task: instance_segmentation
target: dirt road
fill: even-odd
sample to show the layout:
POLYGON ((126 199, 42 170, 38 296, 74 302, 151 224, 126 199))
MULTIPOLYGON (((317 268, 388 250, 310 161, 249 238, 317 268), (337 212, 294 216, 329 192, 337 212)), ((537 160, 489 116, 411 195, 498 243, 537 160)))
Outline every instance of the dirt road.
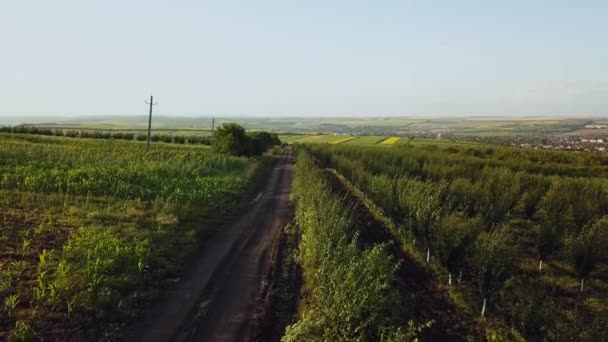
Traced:
POLYGON ((278 232, 287 224, 291 216, 292 208, 289 201, 291 182, 291 155, 286 155, 274 168, 263 191, 236 221, 225 228, 197 259, 193 268, 186 277, 168 291, 163 300, 151 309, 148 317, 144 317, 127 335, 125 340, 153 342, 178 341, 242 341, 248 336, 256 298, 268 259, 268 253, 278 232))

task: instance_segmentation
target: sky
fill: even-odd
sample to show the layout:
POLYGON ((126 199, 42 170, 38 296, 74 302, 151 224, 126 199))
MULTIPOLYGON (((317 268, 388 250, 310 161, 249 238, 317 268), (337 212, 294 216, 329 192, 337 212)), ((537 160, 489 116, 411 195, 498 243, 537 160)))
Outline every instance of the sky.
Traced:
POLYGON ((513 0, 509 1, 359 1, 309 0, 305 1, 107 0, 5 0, 0 5, 0 116, 43 115, 142 115, 148 110, 144 102, 152 92, 158 102, 154 112, 165 115, 214 116, 394 116, 529 115, 608 116, 608 1, 513 0))

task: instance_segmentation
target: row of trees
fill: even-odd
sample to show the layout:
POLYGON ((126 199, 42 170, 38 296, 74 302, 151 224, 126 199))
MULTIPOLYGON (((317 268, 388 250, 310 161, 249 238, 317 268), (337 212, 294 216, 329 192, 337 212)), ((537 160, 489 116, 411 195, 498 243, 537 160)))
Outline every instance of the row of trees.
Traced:
POLYGON ((366 161, 367 171, 374 173, 388 173, 394 175, 407 175, 424 179, 439 180, 443 179, 466 178, 477 180, 481 175, 481 171, 486 167, 498 168, 502 167, 514 172, 519 172, 547 176, 590 177, 608 177, 608 156, 600 153, 585 153, 558 151, 544 151, 530 150, 502 147, 476 147, 454 144, 446 144, 442 147, 435 145, 420 145, 413 148, 403 144, 395 148, 387 149, 382 153, 374 153, 375 147, 340 145, 327 146, 319 151, 319 157, 325 160, 330 160, 335 155, 347 155, 358 160, 366 157, 373 156, 371 160, 366 161))
MULTIPOLYGON (((228 123, 219 127, 216 131, 214 137, 206 136, 185 136, 162 134, 154 134, 149 138, 154 142, 159 142, 183 144, 194 144, 213 145, 214 150, 221 153, 238 156, 247 156, 260 155, 268 150, 269 147, 280 145, 281 143, 277 135, 262 131, 252 132, 248 132, 241 126, 235 123, 228 123)), ((61 136, 75 138, 112 139, 146 141, 148 135, 119 131, 112 132, 104 131, 82 130, 69 130, 40 128, 33 126, 19 125, 21 126, 0 126, 0 132, 23 134, 34 134, 52 136, 61 136)))
MULTIPOLYGON (((588 177, 576 177, 546 176, 541 170, 575 170, 578 165, 551 163, 552 159, 561 160, 550 156, 540 161, 543 165, 527 165, 516 172, 507 167, 512 161, 491 159, 488 152, 481 157, 467 157, 467 150, 445 153, 428 147, 416 148, 372 149, 311 145, 306 147, 327 167, 335 168, 367 194, 401 226, 403 236, 409 236, 421 250, 436 258, 448 272, 467 281, 477 289, 480 298, 486 298, 492 305, 494 311, 512 320, 528 337, 549 336, 551 331, 559 333, 585 333, 584 327, 563 331, 557 308, 563 299, 550 294, 556 290, 533 277, 519 277, 521 261, 536 257, 542 268, 542 262, 551 259, 569 263, 580 279, 582 291, 585 281, 598 264, 608 259, 605 247, 608 243, 608 193, 608 180, 588 177), (546 304, 541 312, 524 316, 517 302, 541 303, 544 299, 546 304), (520 289, 527 286, 537 286, 533 292, 520 289), (537 255, 530 255, 528 246, 532 246, 537 255), (541 332, 538 324, 548 329, 541 332)), ((500 152, 504 157, 510 153, 500 152)), ((592 166, 588 173, 594 174, 592 166)))
MULTIPOLYGON (((33 126, 23 126, 0 126, 0 132, 20 134, 31 134, 51 136, 59 136, 75 138, 109 139, 147 141, 147 134, 129 132, 127 131, 109 131, 87 130, 63 129, 56 129, 40 128, 33 126)), ((163 134, 151 134, 151 141, 155 142, 159 142, 183 144, 196 144, 211 145, 212 140, 210 136, 183 136, 163 134)))
POLYGON ((353 221, 352 212, 340 197, 332 192, 325 176, 305 151, 298 154, 293 186, 293 196, 296 209, 295 221, 303 234, 298 249, 298 260, 302 268, 307 295, 307 302, 297 321, 287 328, 283 341, 413 341, 421 328, 415 327, 411 321, 407 326, 408 308, 395 285, 395 273, 398 269, 397 263, 386 250, 384 245, 377 245, 363 250, 357 243, 358 227, 353 221))

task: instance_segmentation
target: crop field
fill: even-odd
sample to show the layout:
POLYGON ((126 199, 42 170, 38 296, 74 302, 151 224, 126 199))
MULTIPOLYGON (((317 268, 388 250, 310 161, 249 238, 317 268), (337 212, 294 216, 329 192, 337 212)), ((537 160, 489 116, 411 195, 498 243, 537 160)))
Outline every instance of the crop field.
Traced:
POLYGON ((357 139, 357 137, 344 137, 346 138, 342 138, 335 140, 333 140, 328 143, 332 144, 340 144, 344 143, 357 139))
POLYGON ((337 135, 309 135, 297 140, 298 143, 329 143, 333 141, 339 140, 350 137, 348 137, 337 135))
POLYGON ((293 143, 301 139, 306 137, 306 135, 279 135, 279 140, 280 138, 281 142, 289 144, 293 143))
POLYGON ((381 142, 381 144, 388 145, 394 144, 395 143, 399 141, 401 139, 398 137, 390 137, 381 142))
POLYGON ((335 144, 358 145, 364 146, 371 145, 391 145, 400 142, 401 138, 397 137, 377 136, 351 136, 329 135, 281 135, 280 138, 282 142, 290 144, 297 143, 324 143, 335 144))
MULTIPOLYGON (((608 157, 593 153, 580 154, 555 151, 535 151, 493 146, 446 144, 413 145, 390 148, 320 144, 297 145, 301 155, 345 179, 342 183, 368 207, 378 223, 374 229, 379 232, 386 228, 385 236, 392 236, 405 254, 394 254, 410 270, 403 286, 418 294, 401 306, 406 312, 396 320, 412 319, 414 326, 422 327, 422 337, 441 340, 466 337, 514 340, 602 340, 608 333, 608 197, 608 157), (416 291, 414 283, 424 280, 416 265, 424 268, 432 275, 436 290, 428 294, 416 291), (432 319, 434 323, 425 328, 426 322, 432 319), (434 312, 433 306, 443 307, 434 312)), ((306 290, 319 295, 319 303, 326 303, 326 310, 348 306, 326 299, 318 279, 329 268, 321 267, 322 260, 306 261, 327 250, 322 241, 344 241, 346 251, 352 232, 323 231, 339 224, 355 229, 371 219, 358 220, 356 216, 367 210, 333 199, 338 204, 322 203, 321 195, 296 198, 297 217, 304 234, 323 234, 318 238, 309 237, 301 250, 306 251, 302 260, 306 290), (342 222, 339 218, 350 217, 355 221, 331 224, 325 222, 342 222), (355 215, 345 209, 337 209, 341 204, 354 209, 355 215), (331 214, 333 210, 350 213, 343 216, 331 214), (314 240, 318 245, 309 247, 314 240)), ((336 282, 355 298, 377 296, 370 284, 362 294, 348 289, 350 279, 336 282)), ((360 229, 358 246, 370 246, 371 230, 360 229)), ((328 197, 345 198, 340 187, 326 186, 324 191, 332 190, 328 197)), ((402 272, 386 273, 390 266, 384 266, 384 275, 390 279, 400 279, 402 272)), ((346 320, 355 326, 365 322, 356 314, 346 320)), ((336 322, 329 320, 328 326, 315 327, 321 330, 339 329, 340 325, 329 327, 336 322)), ((308 327, 316 323, 306 321, 306 310, 299 324, 308 327)), ((368 272, 380 278, 380 263, 368 272)), ((397 291, 395 301, 409 297, 397 291)), ((372 329, 367 336, 377 336, 378 332, 372 329)), ((302 327, 291 328, 293 333, 302 331, 302 327)), ((373 249, 363 249, 361 253, 372 253, 373 249)), ((343 268, 348 268, 348 261, 342 261, 343 268)), ((356 307, 347 312, 360 313, 356 307)), ((336 245, 330 247, 339 256, 336 245)))
POLYGON ((362 145, 374 145, 379 143, 388 137, 384 136, 360 136, 362 137, 358 137, 354 140, 347 142, 347 144, 362 145))
MULTIPOLYGON (((237 122, 250 131, 262 130, 281 134, 287 143, 301 135, 337 134, 355 136, 404 136, 434 137, 438 133, 467 140, 474 138, 514 138, 519 137, 536 138, 550 136, 559 137, 605 135, 605 130, 585 130, 585 125, 593 123, 602 124, 607 122, 605 118, 557 117, 489 117, 463 116, 461 117, 428 118, 418 117, 371 117, 367 118, 327 117, 318 117, 234 118, 215 118, 215 127, 227 122, 237 122)), ((147 130, 147 115, 133 117, 119 116, 96 116, 57 120, 52 117, 30 118, 8 118, 6 124, 32 124, 42 129, 58 129, 82 131, 126 132, 137 135, 147 130)), ((209 117, 184 117, 159 115, 154 118, 153 129, 156 134, 185 137, 191 136, 204 137, 210 134, 213 119, 209 117)))
POLYGON ((112 339, 116 331, 158 293, 166 280, 178 276, 185 258, 200 247, 206 236, 210 235, 244 192, 249 190, 263 166, 262 160, 215 154, 208 147, 154 143, 151 151, 146 154, 144 142, 0 134, 0 299, 0 340, 40 337, 52 340, 79 340, 112 339))

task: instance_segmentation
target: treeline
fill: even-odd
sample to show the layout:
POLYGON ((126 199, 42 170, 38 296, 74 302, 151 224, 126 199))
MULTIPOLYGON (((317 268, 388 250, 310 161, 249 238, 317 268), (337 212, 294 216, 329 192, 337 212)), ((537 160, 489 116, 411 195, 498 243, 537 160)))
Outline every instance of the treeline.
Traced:
MULTIPOLYGON (((260 155, 265 152, 271 147, 281 145, 281 142, 276 134, 263 131, 248 132, 241 126, 235 123, 226 123, 219 127, 213 136, 185 136, 162 134, 152 134, 150 138, 151 142, 158 142, 182 144, 199 144, 211 146, 218 152, 238 156, 249 156, 260 155)), ((72 130, 39 128, 35 126, 20 125, 18 126, 0 126, 0 133, 28 134, 77 138, 107 139, 147 141, 147 134, 138 134, 130 132, 117 132, 82 130, 72 130)))
POLYGON ((314 155, 324 167, 335 168, 364 192, 399 225, 402 239, 407 239, 424 255, 446 272, 448 282, 457 283, 470 294, 469 305, 515 326, 526 338, 534 340, 563 338, 588 340, 608 334, 607 304, 601 286, 592 289, 591 298, 598 303, 593 310, 584 304, 586 292, 585 280, 596 279, 604 285, 606 280, 598 276, 598 269, 606 269, 608 238, 608 180, 593 177, 606 172, 605 159, 592 155, 538 154, 492 147, 470 148, 461 146, 382 149, 340 146, 306 145, 305 149, 314 155), (571 275, 577 277, 581 288, 563 284, 563 278, 571 275), (528 267, 536 261, 538 268, 528 267), (581 303, 577 306, 572 306, 573 301, 581 303))
POLYGON ((304 340, 329 341, 410 341, 415 339, 421 328, 408 321, 408 308, 395 285, 395 275, 398 265, 382 244, 364 248, 357 243, 359 228, 353 219, 353 212, 344 200, 332 192, 325 174, 315 164, 314 160, 305 152, 298 153, 293 184, 293 197, 296 208, 296 222, 301 231, 302 236, 298 252, 298 260, 302 267, 307 300, 298 320, 287 328, 283 341, 300 341, 304 340))
MULTIPOLYGON (((58 136, 74 138, 110 139, 128 140, 147 141, 147 134, 138 134, 130 132, 115 132, 90 130, 58 129, 39 128, 34 126, 18 125, 20 126, 0 126, 0 132, 22 134, 30 134, 52 136, 58 136)), ((183 144, 194 144, 211 145, 213 139, 209 136, 182 136, 163 134, 152 134, 150 140, 154 142, 159 142, 183 144)))
POLYGON ((246 132, 245 128, 235 123, 226 123, 219 127, 214 136, 214 140, 212 146, 214 150, 220 153, 238 156, 247 156, 260 155, 265 152, 271 147, 281 145, 281 142, 276 134, 263 131, 246 132))

